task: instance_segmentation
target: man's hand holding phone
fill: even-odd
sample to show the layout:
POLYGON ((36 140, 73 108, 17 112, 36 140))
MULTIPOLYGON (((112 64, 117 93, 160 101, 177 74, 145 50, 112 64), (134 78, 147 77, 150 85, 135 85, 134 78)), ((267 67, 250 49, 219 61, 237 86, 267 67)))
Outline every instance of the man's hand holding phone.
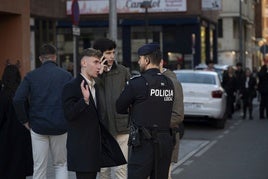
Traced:
POLYGON ((100 60, 101 60, 101 68, 99 72, 99 74, 103 74, 101 73, 106 72, 110 71, 108 66, 108 62, 106 58, 103 56, 102 56, 100 60))

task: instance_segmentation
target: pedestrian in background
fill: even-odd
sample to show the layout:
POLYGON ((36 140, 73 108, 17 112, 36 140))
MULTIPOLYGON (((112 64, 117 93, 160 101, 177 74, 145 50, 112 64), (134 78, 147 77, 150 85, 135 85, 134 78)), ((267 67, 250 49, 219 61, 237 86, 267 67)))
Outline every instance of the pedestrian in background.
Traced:
POLYGON ((232 117, 233 112, 234 114, 234 106, 235 98, 235 94, 237 91, 237 80, 235 76, 234 70, 232 66, 228 66, 227 71, 226 70, 223 74, 222 85, 227 94, 226 111, 227 116, 230 120, 232 117))
POLYGON ((66 155, 66 148, 67 128, 66 121, 63 114, 61 94, 64 84, 71 80, 72 78, 71 74, 56 65, 57 54, 57 48, 50 44, 43 44, 40 49, 40 54, 39 58, 42 64, 40 67, 26 74, 25 78, 19 86, 14 98, 13 101, 17 115, 20 121, 25 127, 31 131, 32 149, 33 153, 34 167, 33 179, 47 179, 47 167, 49 151, 51 151, 56 179, 64 179, 68 178, 66 155), (29 111, 27 108, 27 102, 29 102, 29 111))
POLYGON ((242 95, 241 91, 244 85, 243 79, 245 78, 245 73, 243 69, 242 63, 240 62, 239 61, 236 65, 235 76, 237 81, 236 82, 236 95, 235 108, 236 110, 240 110, 240 113, 242 117, 243 115, 243 102, 241 98, 240 98, 242 95))
POLYGON ((5 67, 4 72, 2 78, 3 86, 0 92, 0 155, 0 178, 7 179, 24 179, 28 176, 32 175, 33 171, 33 164, 30 133, 18 120, 12 103, 12 100, 19 85, 21 81, 21 77, 19 69, 16 65, 10 65, 10 64, 5 67))
POLYGON ((209 71, 215 71, 214 64, 213 60, 209 60, 207 63, 207 68, 204 70, 209 71))
MULTIPOLYGON (((101 51, 103 56, 102 60, 106 63, 103 73, 98 76, 97 82, 100 88, 100 101, 101 105, 103 105, 101 114, 102 118, 102 122, 106 125, 110 132, 115 138, 119 144, 124 155, 127 160, 128 156, 128 120, 128 115, 124 114, 118 114, 115 107, 116 101, 123 89, 126 83, 130 78, 130 74, 128 69, 122 65, 118 64, 115 59, 116 47, 116 43, 109 39, 104 38, 98 40, 94 42, 93 48, 101 51)), ((111 178, 116 179, 127 179, 127 165, 120 166, 109 168, 102 168, 100 174, 100 179, 107 179, 111 178)))
POLYGON ((100 118, 100 111, 98 87, 95 83, 94 79, 98 76, 103 67, 102 67, 100 59, 103 54, 98 50, 90 48, 84 50, 81 55, 80 65, 81 67, 81 73, 74 79, 65 85, 62 95, 63 97, 63 105, 64 113, 68 122, 67 152, 68 164, 68 170, 76 172, 77 179, 95 179, 97 174, 101 167, 107 167, 121 165, 126 163, 125 159, 117 142, 101 123, 100 118))
POLYGON ((259 118, 262 119, 267 118, 268 120, 268 55, 265 55, 264 61, 264 65, 261 68, 258 74, 259 81, 258 86, 258 90, 261 96, 259 110, 259 118), (265 117, 265 113, 266 111, 266 115, 265 117))
MULTIPOLYGON (((180 137, 179 125, 183 125, 182 123, 184 119, 184 109, 183 96, 183 92, 181 84, 178 80, 175 73, 169 69, 163 68, 163 60, 161 60, 160 67, 160 72, 167 77, 170 78, 173 84, 174 88, 174 99, 172 111, 170 126, 170 128, 174 130, 176 137, 176 143, 173 150, 172 155, 171 162, 177 163, 178 160, 180 137)), ((169 178, 171 179, 171 166, 170 164, 169 174, 169 178)))
POLYGON ((128 179, 139 179, 137 178, 145 179, 150 176, 151 179, 157 178, 166 179, 168 178, 168 173, 171 160, 172 151, 174 146, 174 138, 177 136, 172 136, 170 126, 171 117, 174 98, 174 90, 172 82, 169 78, 160 73, 161 52, 158 44, 146 44, 138 49, 139 61, 138 61, 142 75, 133 78, 129 80, 120 96, 116 102, 117 112, 124 114, 130 113, 130 132, 129 143, 131 147, 131 151, 129 155, 128 166, 128 179))
POLYGON ((243 117, 241 118, 245 119, 247 115, 247 109, 249 113, 249 119, 253 119, 252 113, 253 109, 253 105, 252 104, 253 98, 255 98, 257 94, 256 91, 256 80, 253 76, 250 69, 248 68, 246 68, 245 71, 245 75, 243 81, 243 85, 241 89, 241 98, 243 102, 243 117))

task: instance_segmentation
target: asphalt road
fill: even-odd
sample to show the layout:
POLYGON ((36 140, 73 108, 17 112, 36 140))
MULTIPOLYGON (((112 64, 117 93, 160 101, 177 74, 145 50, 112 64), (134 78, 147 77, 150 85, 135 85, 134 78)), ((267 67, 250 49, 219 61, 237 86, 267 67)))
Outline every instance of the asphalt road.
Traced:
MULTIPOLYGON (((182 139, 180 144, 179 159, 178 163, 173 164, 172 171, 172 179, 268 179, 268 120, 258 120, 258 104, 255 100, 254 116, 254 120, 242 120, 238 111, 235 113, 232 120, 228 120, 225 129, 216 129, 206 123, 186 123, 185 127, 186 127, 184 138, 182 139)), ((54 179, 54 172, 50 160, 48 168, 48 179, 54 179)), ((69 172, 69 179, 75 179, 75 176, 73 172, 69 172)), ((31 177, 26 178, 31 179, 31 177)))
POLYGON ((255 102, 254 115, 254 120, 245 119, 245 120, 241 119, 239 112, 236 112, 232 119, 227 121, 227 125, 225 129, 221 130, 218 130, 206 124, 200 123, 194 123, 186 124, 186 129, 184 138, 181 142, 180 161, 176 164, 173 165, 172 176, 173 179, 268 179, 268 120, 259 120, 258 115, 258 103, 255 102))

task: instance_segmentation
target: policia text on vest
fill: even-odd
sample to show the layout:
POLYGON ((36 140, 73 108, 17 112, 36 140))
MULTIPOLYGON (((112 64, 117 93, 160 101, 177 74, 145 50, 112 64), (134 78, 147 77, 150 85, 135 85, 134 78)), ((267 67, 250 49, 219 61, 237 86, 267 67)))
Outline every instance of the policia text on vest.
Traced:
POLYGON ((150 92, 150 96, 160 97, 164 97, 164 101, 172 101, 173 99, 173 90, 167 90, 169 89, 164 90, 158 89, 151 89, 150 92))

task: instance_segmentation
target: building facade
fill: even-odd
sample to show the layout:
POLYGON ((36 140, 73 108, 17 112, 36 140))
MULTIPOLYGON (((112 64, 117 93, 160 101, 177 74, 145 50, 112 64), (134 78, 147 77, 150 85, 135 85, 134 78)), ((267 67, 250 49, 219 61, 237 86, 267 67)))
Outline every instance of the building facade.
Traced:
MULTIPOLYGON (((151 7, 146 10, 140 6, 143 0, 117 0, 118 24, 118 37, 117 41, 118 47, 118 61, 131 69, 136 69, 138 57, 136 52, 139 46, 147 42, 159 42, 163 53, 163 58, 171 69, 176 69, 178 63, 184 68, 192 68, 200 63, 205 63, 210 60, 217 61, 217 18, 220 7, 212 9, 204 4, 202 0, 195 1, 195 3, 185 0, 164 0, 166 1, 154 0, 150 1, 151 7)), ((79 25, 81 34, 79 38, 80 49, 88 47, 97 39, 103 37, 109 37, 108 31, 109 23, 108 11, 109 7, 108 1, 79 1, 79 4, 81 12, 79 25), (95 10, 90 9, 94 4, 95 10)), ((63 52, 62 57, 63 63, 72 61, 72 36, 71 32, 72 23, 69 19, 60 21, 57 27, 59 34, 58 39, 63 46, 59 45, 63 52)), ((67 15, 71 15, 71 1, 67 2, 67 15)))
POLYGON ((257 65, 258 61, 257 56, 258 50, 255 45, 255 31, 259 29, 255 22, 255 9, 257 2, 254 0, 226 0, 222 2, 222 11, 220 14, 219 22, 218 47, 218 59, 219 63, 230 65, 234 65, 238 62, 242 62, 243 66, 252 68, 253 66, 257 65))
MULTIPOLYGON (((137 69, 137 51, 138 47, 147 42, 159 42, 163 53, 163 57, 170 68, 177 68, 178 63, 185 68, 192 68, 200 63, 205 63, 210 60, 217 62, 217 24, 218 14, 221 7, 221 0, 198 0, 194 1, 186 0, 150 0, 151 6, 146 10, 140 6, 143 0, 117 0, 117 20, 118 31, 117 36, 117 40, 118 49, 117 56, 118 62, 132 69, 137 69)), ((72 30, 71 11, 71 1, 62 0, 58 1, 50 0, 24 0, 17 3, 12 2, 12 7, 10 2, 6 0, 0 0, 0 18, 4 20, 0 22, 5 27, 0 30, 1 38, 9 39, 5 34, 15 29, 16 39, 22 39, 19 45, 17 41, 5 40, 10 45, 3 50, 5 55, 0 56, 2 63, 6 59, 21 59, 23 73, 40 65, 38 57, 40 45, 44 43, 53 43, 59 48, 59 56, 58 61, 59 65, 73 72, 74 46, 78 52, 85 48, 91 47, 96 39, 105 37, 109 37, 109 0, 103 0, 79 1, 80 19, 78 26, 80 29, 80 34, 77 38, 76 47, 74 44, 74 38, 72 30), (20 16, 21 22, 17 22, 20 28, 14 28, 9 25, 10 21, 15 16, 20 16), (15 49, 16 52, 10 52, 6 49, 15 49), (6 16, 7 12, 11 16, 6 16)))

